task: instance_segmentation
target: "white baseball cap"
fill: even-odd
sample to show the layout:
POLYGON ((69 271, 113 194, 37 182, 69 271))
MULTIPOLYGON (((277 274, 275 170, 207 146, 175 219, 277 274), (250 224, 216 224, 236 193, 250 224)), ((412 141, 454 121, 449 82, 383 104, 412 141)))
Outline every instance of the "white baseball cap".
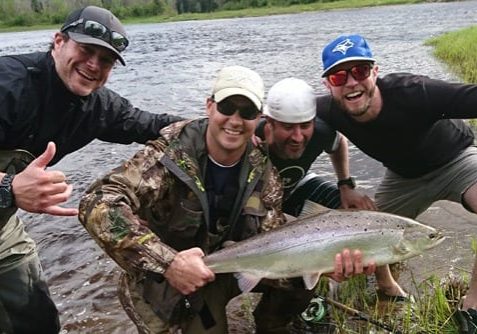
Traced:
POLYGON ((235 95, 240 95, 244 96, 254 103, 258 110, 262 110, 264 95, 264 84, 262 79, 259 74, 252 70, 241 66, 229 66, 221 69, 219 72, 213 88, 212 94, 216 102, 220 102, 229 97, 235 95))
POLYGON ((316 114, 316 96, 314 90, 303 80, 295 78, 287 78, 278 82, 272 86, 268 93, 267 100, 267 104, 264 109, 264 114, 275 120, 286 123, 303 123, 312 120, 316 114))

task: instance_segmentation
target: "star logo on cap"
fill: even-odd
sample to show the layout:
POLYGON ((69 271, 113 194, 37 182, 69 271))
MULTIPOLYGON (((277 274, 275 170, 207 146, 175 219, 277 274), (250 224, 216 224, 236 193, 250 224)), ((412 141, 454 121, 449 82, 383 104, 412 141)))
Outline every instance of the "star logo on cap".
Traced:
POLYGON ((344 40, 336 45, 332 52, 340 52, 344 55, 345 55, 348 49, 353 47, 354 45, 354 43, 348 38, 344 40))

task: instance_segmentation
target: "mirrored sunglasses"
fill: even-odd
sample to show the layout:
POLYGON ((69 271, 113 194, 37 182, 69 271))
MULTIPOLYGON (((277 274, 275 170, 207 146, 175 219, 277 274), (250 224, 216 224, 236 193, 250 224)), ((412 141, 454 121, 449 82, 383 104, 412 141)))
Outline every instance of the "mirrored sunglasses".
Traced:
POLYGON ((348 73, 357 81, 361 81, 366 79, 370 76, 371 70, 371 64, 358 64, 349 69, 343 70, 338 71, 327 76, 327 79, 331 85, 336 87, 345 85, 348 79, 348 73))
POLYGON ((217 110, 222 114, 227 116, 231 116, 237 112, 239 112, 240 117, 245 120, 252 120, 256 119, 260 112, 254 105, 238 106, 231 101, 226 99, 217 103, 217 110))
POLYGON ((119 52, 121 52, 125 50, 129 44, 128 39, 123 35, 117 32, 111 30, 102 24, 98 22, 90 20, 86 21, 82 18, 62 28, 61 32, 74 32, 84 34, 96 38, 103 40, 109 44, 119 52))

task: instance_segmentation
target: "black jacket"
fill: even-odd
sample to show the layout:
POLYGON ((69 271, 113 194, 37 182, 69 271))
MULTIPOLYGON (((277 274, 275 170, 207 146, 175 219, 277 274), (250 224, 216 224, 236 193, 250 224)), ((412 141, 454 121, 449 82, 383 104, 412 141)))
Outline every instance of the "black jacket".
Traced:
POLYGON ((53 59, 50 52, 38 52, 31 54, 0 57, 0 149, 24 149, 37 156, 44 151, 49 141, 55 142, 57 149, 56 155, 50 165, 54 164, 66 155, 83 147, 96 138, 108 142, 127 144, 134 142, 144 143, 148 140, 157 138, 161 128, 181 118, 164 114, 154 114, 134 108, 127 99, 104 87, 85 97, 75 96, 66 88, 56 72, 53 59))

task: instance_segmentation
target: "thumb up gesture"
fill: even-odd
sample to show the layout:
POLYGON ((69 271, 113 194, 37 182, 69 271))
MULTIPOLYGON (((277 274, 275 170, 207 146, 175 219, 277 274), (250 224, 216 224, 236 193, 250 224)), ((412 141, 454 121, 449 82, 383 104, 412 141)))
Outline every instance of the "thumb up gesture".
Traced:
POLYGON ((64 208, 57 205, 67 201, 72 191, 72 185, 67 185, 65 175, 60 171, 45 171, 48 164, 53 158, 56 152, 56 147, 53 142, 49 142, 45 151, 37 158, 33 161, 20 173, 15 176, 12 185, 15 198, 16 206, 26 211, 34 213, 45 213, 60 216, 74 216, 78 214, 77 208, 64 208))

